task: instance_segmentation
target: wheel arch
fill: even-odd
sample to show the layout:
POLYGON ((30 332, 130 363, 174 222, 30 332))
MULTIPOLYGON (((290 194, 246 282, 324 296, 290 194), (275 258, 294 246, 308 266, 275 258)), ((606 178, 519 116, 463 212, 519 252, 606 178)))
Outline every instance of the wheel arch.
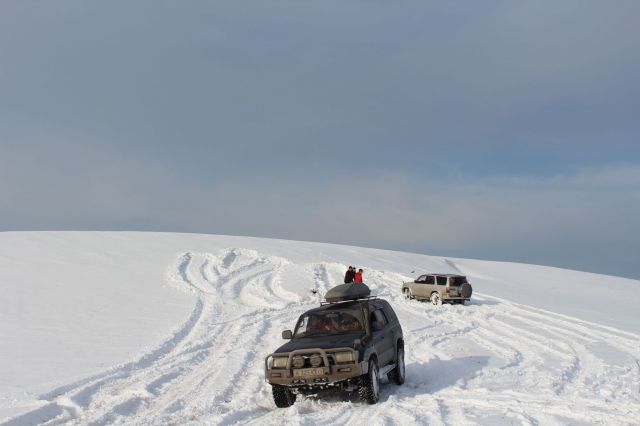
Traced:
POLYGON ((378 356, 376 352, 374 351, 372 351, 367 359, 367 374, 369 371, 369 366, 372 360, 375 361, 375 362, 379 369, 380 368, 379 363, 378 356))

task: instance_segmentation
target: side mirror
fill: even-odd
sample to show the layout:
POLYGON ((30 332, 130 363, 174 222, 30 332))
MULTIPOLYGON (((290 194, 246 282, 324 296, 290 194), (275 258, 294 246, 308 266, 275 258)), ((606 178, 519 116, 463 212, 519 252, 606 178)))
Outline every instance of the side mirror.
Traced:
POLYGON ((290 330, 284 330, 282 333, 282 338, 285 339, 289 340, 292 339, 292 331, 290 330))
POLYGON ((383 326, 382 322, 378 321, 374 321, 372 325, 374 331, 378 331, 382 330, 383 326))

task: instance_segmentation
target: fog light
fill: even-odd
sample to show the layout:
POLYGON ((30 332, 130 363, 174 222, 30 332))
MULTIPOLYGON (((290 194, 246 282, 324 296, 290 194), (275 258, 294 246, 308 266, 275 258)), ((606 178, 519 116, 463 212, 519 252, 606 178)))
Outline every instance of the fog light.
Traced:
POLYGON ((300 368, 304 366, 304 358, 300 356, 296 356, 292 358, 292 363, 295 368, 300 368))
POLYGON ((279 356, 281 357, 273 357, 272 363, 272 367, 275 368, 285 368, 287 364, 288 359, 289 358, 285 356, 285 357, 279 356))
POLYGON ((322 357, 319 354, 315 354, 310 357, 310 362, 313 367, 317 367, 321 365, 322 361, 322 357))

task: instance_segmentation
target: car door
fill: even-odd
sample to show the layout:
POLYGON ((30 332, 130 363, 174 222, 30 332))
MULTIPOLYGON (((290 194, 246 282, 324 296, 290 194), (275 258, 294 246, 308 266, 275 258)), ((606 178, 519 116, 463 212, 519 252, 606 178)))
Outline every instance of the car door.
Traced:
POLYGON ((372 335, 372 342, 378 355, 379 367, 381 367, 387 364, 393 360, 394 352, 394 343, 389 328, 389 322, 381 308, 377 306, 371 306, 372 310, 370 316, 372 335), (376 330, 373 325, 376 321, 382 324, 381 330, 376 330))
POLYGON ((426 275, 421 275, 415 280, 414 281, 410 286, 411 291, 414 297, 417 296, 422 296, 421 292, 424 290, 422 283, 424 283, 424 278, 425 280, 426 275))
POLYGON ((389 327, 390 335, 392 339, 394 351, 392 357, 395 362, 395 352, 396 344, 399 340, 403 339, 403 334, 401 325, 398 318, 390 304, 386 301, 380 300, 380 304, 386 317, 389 322, 389 327))
POLYGON ((422 292, 422 297, 427 298, 429 298, 434 290, 436 290, 435 277, 434 275, 426 275, 425 281, 423 285, 422 292))
POLYGON ((445 276, 436 276, 436 286, 441 298, 445 298, 446 296, 446 291, 447 277, 445 276))

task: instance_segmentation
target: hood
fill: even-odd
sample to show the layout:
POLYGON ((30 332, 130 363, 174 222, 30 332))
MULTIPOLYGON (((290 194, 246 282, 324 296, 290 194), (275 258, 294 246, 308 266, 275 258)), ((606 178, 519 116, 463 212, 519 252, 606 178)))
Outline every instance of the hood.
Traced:
POLYGON ((343 347, 353 348, 353 343, 355 339, 362 338, 366 335, 363 333, 352 333, 350 334, 332 335, 293 339, 277 349, 274 353, 290 352, 295 350, 317 348, 324 349, 345 348, 343 347))

